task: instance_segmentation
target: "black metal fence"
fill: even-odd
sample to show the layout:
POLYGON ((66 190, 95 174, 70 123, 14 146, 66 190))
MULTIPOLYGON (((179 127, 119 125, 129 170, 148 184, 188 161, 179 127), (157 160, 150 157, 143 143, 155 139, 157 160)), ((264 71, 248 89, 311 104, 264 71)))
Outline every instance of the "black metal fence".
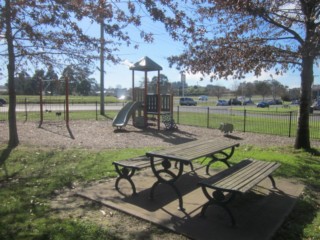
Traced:
MULTIPOLYGON (((263 111, 250 110, 226 107, 215 108, 205 107, 184 107, 178 106, 174 113, 174 117, 178 124, 206 127, 209 128, 219 128, 221 123, 229 123, 233 124, 236 131, 260 133, 292 137, 296 136, 298 113, 297 111, 279 111, 271 109, 263 111)), ((310 114, 309 124, 310 128, 310 137, 313 139, 320 139, 320 112, 316 111, 310 114)))
MULTIPOLYGON (((224 107, 205 107, 177 106, 174 110, 174 118, 177 124, 218 129, 221 123, 230 123, 234 125, 235 131, 259 133, 292 137, 296 136, 298 113, 297 111, 278 111, 277 108, 271 108, 264 111, 249 110, 236 108, 224 107)), ((72 103, 69 105, 70 117, 71 120, 96 120, 105 119, 105 116, 101 116, 99 112, 100 108, 98 102, 93 103, 72 103)), ((40 116, 39 112, 40 108, 39 103, 29 103, 26 101, 23 103, 19 103, 16 108, 18 121, 33 121, 40 120, 40 116)), ((44 103, 43 107, 44 115, 44 120, 55 121, 60 121, 64 119, 65 115, 65 103, 63 101, 59 102, 44 103)), ((314 111, 310 116, 309 122, 310 136, 313 139, 320 139, 320 111, 314 111)), ((108 105, 108 109, 107 114, 112 118, 121 108, 124 103, 108 105)), ((2 106, 0 109, 0 121, 7 121, 8 117, 8 106, 2 106)))

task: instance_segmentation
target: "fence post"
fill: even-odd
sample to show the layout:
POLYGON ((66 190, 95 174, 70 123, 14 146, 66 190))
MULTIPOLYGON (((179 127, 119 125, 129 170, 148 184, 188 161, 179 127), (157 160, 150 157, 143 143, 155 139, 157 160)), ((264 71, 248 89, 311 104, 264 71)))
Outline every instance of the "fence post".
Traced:
POLYGON ((292 117, 292 111, 288 112, 290 113, 289 116, 289 137, 291 137, 291 131, 292 117))
POLYGON ((177 124, 179 124, 179 106, 177 106, 177 124))
MULTIPOLYGON (((67 104, 66 100, 63 100, 63 109, 64 115, 64 119, 67 123, 67 119, 66 114, 70 114, 65 112, 68 111, 66 109, 66 104, 67 104)), ((68 110, 69 112, 69 109, 68 110)))
POLYGON ((210 110, 208 106, 207 108, 207 128, 209 128, 209 110, 210 110))
POLYGON ((96 122, 98 119, 98 102, 96 100, 96 122))
POLYGON ((245 108, 244 113, 244 130, 242 131, 246 132, 246 119, 247 111, 245 108))
POLYGON ((28 114, 27 103, 27 99, 26 97, 24 102, 25 106, 25 123, 28 119, 28 114))

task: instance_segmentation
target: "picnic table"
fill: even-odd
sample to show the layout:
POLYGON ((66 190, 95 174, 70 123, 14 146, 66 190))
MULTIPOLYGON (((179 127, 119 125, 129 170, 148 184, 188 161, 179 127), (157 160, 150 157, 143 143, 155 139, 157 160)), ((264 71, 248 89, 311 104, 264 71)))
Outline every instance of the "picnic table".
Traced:
POLYGON ((228 159, 232 157, 234 150, 241 144, 228 141, 222 138, 216 138, 214 139, 205 139, 197 140, 186 143, 173 146, 165 149, 147 152, 146 155, 150 160, 151 169, 157 180, 151 187, 150 198, 154 199, 154 191, 159 184, 166 184, 172 187, 178 196, 180 210, 184 210, 182 195, 177 187, 175 183, 182 176, 184 169, 184 165, 192 165, 192 161, 204 157, 211 159, 206 166, 206 173, 209 174, 210 165, 217 161, 221 161, 229 167, 228 159), (163 159, 161 165, 157 162, 159 158, 163 159), (176 171, 173 170, 174 166, 178 168, 176 171), (171 164, 172 161, 176 164, 171 164))

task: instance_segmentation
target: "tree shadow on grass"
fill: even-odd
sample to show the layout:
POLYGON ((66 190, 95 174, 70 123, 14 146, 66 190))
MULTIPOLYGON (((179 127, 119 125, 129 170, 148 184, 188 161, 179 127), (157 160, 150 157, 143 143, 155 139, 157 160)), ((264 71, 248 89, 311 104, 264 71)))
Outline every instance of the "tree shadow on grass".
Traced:
POLYGON ((312 155, 316 156, 320 156, 320 151, 318 149, 312 148, 309 150, 307 151, 312 155))
POLYGON ((0 167, 4 170, 6 179, 9 177, 8 172, 6 166, 6 161, 9 157, 11 153, 14 149, 16 147, 10 147, 9 145, 1 152, 0 159, 0 167))
POLYGON ((50 132, 54 134, 69 138, 74 139, 76 139, 75 138, 69 125, 64 126, 64 125, 47 124, 47 125, 42 124, 41 128, 40 126, 39 128, 45 131, 50 132), (67 135, 65 129, 67 129, 67 135))

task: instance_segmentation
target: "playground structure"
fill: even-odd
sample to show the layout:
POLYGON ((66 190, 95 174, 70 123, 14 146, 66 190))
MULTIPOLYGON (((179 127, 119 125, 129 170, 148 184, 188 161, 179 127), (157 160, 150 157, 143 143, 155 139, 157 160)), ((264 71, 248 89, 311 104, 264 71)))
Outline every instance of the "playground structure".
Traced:
POLYGON ((119 112, 116 116, 113 121, 113 127, 115 127, 118 129, 120 129, 126 125, 130 117, 136 110, 137 109, 139 108, 140 104, 139 102, 128 102, 119 112))
POLYGON ((132 101, 134 102, 130 104, 135 106, 134 108, 130 108, 126 106, 121 110, 114 120, 113 126, 118 127, 124 126, 127 122, 129 117, 132 116, 133 120, 133 126, 140 128, 144 128, 151 125, 150 121, 156 121, 156 125, 158 130, 160 130, 161 118, 162 116, 162 121, 167 129, 175 128, 176 126, 173 120, 173 95, 168 93, 168 89, 164 89, 161 93, 160 78, 160 72, 163 68, 148 57, 144 57, 139 61, 129 68, 132 70, 132 101), (156 70, 158 74, 156 86, 155 93, 148 92, 148 72, 156 70), (135 88, 135 71, 140 71, 144 72, 144 88, 135 88), (119 115, 123 116, 122 121, 118 120, 120 119, 119 115))
POLYGON ((146 127, 150 125, 150 120, 155 120, 158 130, 160 130, 161 117, 167 129, 170 128, 175 127, 175 124, 173 124, 173 95, 168 93, 169 89, 164 89, 161 92, 160 79, 160 72, 163 68, 148 57, 144 57, 139 61, 129 68, 132 70, 132 100, 134 101, 141 102, 141 108, 137 110, 133 116, 133 122, 134 126, 139 127, 146 127), (148 92, 148 72, 157 70, 158 75, 155 92, 151 93, 148 92), (144 72, 144 89, 135 88, 135 71, 140 71, 144 72))

